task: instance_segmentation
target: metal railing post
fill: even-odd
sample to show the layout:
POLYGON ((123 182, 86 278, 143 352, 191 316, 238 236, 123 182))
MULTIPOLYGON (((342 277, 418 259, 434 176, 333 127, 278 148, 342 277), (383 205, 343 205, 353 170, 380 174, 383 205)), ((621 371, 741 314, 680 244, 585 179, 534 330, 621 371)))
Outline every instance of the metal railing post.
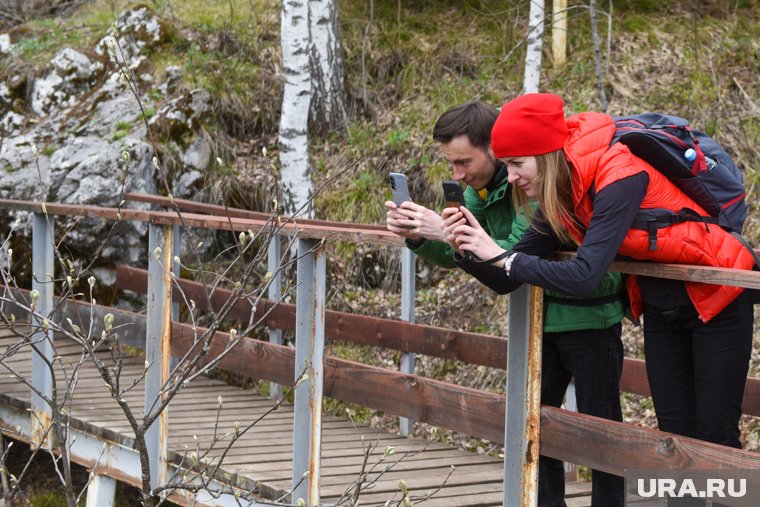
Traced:
POLYGON ((506 410, 504 452, 504 507, 535 507, 537 503, 537 487, 540 421, 540 385, 543 292, 539 287, 524 285, 510 295, 509 308, 509 328, 506 379, 506 410))
MULTIPOLYGON (((282 296, 282 274, 280 269, 280 262, 282 254, 281 237, 274 235, 270 239, 268 247, 268 271, 273 275, 268 288, 268 297, 274 304, 278 303, 282 296)), ((269 333, 269 341, 274 344, 283 345, 283 330, 270 328, 269 333)), ((282 385, 270 382, 270 399, 281 400, 283 395, 282 385)))
POLYGON ((311 506, 319 505, 319 493, 321 442, 321 418, 324 369, 323 361, 324 345, 326 268, 325 252, 319 241, 299 239, 298 244, 296 312, 296 343, 295 380, 299 379, 304 372, 308 377, 295 389, 293 452, 292 503, 296 503, 299 498, 303 499, 311 506))
MULTIPOLYGON (((145 351, 146 367, 144 404, 146 417, 160 405, 163 397, 162 391, 168 378, 170 354, 170 340, 172 301, 172 277, 173 235, 172 226, 149 225, 149 245, 146 346, 145 351)), ((145 442, 148 449, 152 489, 166 482, 167 474, 168 434, 168 406, 145 432, 145 442)))
MULTIPOLYGON (((173 261, 174 258, 181 258, 181 227, 178 225, 173 225, 172 230, 172 272, 178 280, 180 277, 180 265, 173 261)), ((178 302, 173 302, 171 316, 172 320, 179 321, 179 315, 180 307, 178 302)))
MULTIPOLYGON (((415 274, 416 255, 407 248, 403 248, 401 252, 402 263, 401 280, 401 319, 413 323, 415 320, 415 274)), ((414 373, 416 358, 416 354, 412 352, 404 352, 401 358, 400 365, 400 371, 404 373, 410 374, 414 373)), ((400 435, 407 436, 411 434, 414 421, 402 416, 399 420, 400 435)))
POLYGON ((31 394, 32 441, 37 445, 52 444, 49 431, 51 424, 51 408, 45 399, 53 399, 53 384, 51 364, 54 356, 52 331, 41 330, 43 320, 53 311, 54 283, 54 254, 55 246, 53 241, 54 219, 43 213, 34 213, 32 229, 32 269, 33 273, 32 288, 39 293, 34 312, 44 317, 38 320, 32 319, 33 325, 41 327, 30 337, 36 349, 32 351, 32 385, 35 389, 31 394))
MULTIPOLYGON (((179 225, 172 225, 172 272, 177 280, 179 279, 181 274, 181 268, 179 263, 173 261, 175 257, 181 259, 181 244, 182 230, 179 225)), ((172 301, 171 309, 171 321, 179 321, 180 317, 180 307, 179 302, 172 301)), ((170 357, 169 372, 173 371, 178 366, 180 358, 172 356, 170 357)))
POLYGON ((91 480, 87 488, 86 503, 86 507, 113 507, 115 502, 116 480, 110 477, 104 475, 96 474, 91 480))

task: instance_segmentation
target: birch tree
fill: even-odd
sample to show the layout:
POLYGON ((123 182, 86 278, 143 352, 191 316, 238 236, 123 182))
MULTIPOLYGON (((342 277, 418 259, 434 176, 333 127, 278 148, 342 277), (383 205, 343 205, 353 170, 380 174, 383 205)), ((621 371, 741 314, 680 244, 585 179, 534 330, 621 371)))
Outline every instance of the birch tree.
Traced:
POLYGON ((287 214, 313 216, 313 210, 310 203, 312 192, 308 151, 308 122, 310 106, 312 97, 310 63, 310 41, 309 4, 306 0, 284 0, 282 5, 281 28, 281 41, 284 76, 285 80, 279 130, 279 155, 281 167, 281 179, 284 198, 284 209, 287 214))
POLYGON ((308 132, 323 134, 347 122, 347 95, 344 83, 343 51, 338 17, 337 0, 285 0, 282 7, 281 30, 281 42, 285 80, 279 135, 282 188, 284 196, 284 206, 286 214, 313 216, 311 204, 312 189, 308 151, 308 132))
POLYGON ((311 39, 312 100, 310 114, 310 132, 322 134, 346 124, 347 120, 347 96, 344 80, 344 67, 342 43, 337 5, 337 0, 309 0, 311 39))
POLYGON ((544 30, 544 0, 531 0, 530 5, 528 32, 525 62, 525 71, 524 78, 523 93, 535 93, 539 91, 539 85, 542 55, 542 46, 544 30))

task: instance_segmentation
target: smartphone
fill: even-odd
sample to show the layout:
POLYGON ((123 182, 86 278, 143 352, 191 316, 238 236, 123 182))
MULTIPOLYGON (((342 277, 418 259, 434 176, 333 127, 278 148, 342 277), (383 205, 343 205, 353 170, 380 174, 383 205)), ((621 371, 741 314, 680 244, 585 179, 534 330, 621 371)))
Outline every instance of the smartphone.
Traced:
POLYGON ((391 172, 389 176, 393 199, 394 203, 399 206, 406 201, 413 201, 410 197, 408 186, 408 181, 406 176, 400 173, 391 172))
MULTIPOLYGON (((442 183, 445 203, 447 208, 458 208, 461 206, 465 206, 464 195, 460 183, 455 181, 446 181, 442 183)), ((465 218, 465 222, 468 226, 470 224, 465 218)))
POLYGON ((460 183, 453 181, 444 181, 442 184, 446 207, 451 207, 458 208, 465 205, 463 193, 460 183))

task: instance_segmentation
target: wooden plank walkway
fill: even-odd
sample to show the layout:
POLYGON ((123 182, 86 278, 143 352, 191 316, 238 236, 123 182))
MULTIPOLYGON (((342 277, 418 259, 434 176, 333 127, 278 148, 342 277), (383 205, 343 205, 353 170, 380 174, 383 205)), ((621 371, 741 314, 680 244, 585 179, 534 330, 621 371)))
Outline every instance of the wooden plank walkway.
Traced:
MULTIPOLYGON (((427 443, 421 439, 405 438, 365 426, 355 426, 351 421, 331 416, 323 416, 322 426, 321 497, 324 504, 334 503, 358 476, 364 456, 364 448, 371 443, 376 446, 367 463, 377 463, 387 446, 396 447, 394 458, 407 457, 379 478, 372 489, 364 492, 360 498, 361 505, 381 505, 399 491, 398 480, 404 479, 412 495, 422 495, 439 487, 454 465, 455 471, 443 487, 430 499, 423 503, 427 506, 493 506, 501 504, 503 497, 503 466, 501 460, 464 451, 439 443, 427 443)), ((273 400, 211 378, 201 377, 180 392, 170 406, 169 419, 170 459, 177 459, 190 450, 207 448, 214 435, 234 432, 235 420, 243 427, 260 417, 274 405, 273 400), (223 397, 222 411, 217 408, 217 396, 223 397)), ((285 404, 259 422, 234 445, 224 459, 224 472, 236 475, 250 485, 261 483, 269 493, 282 495, 291 488, 293 406, 285 404)), ((81 369, 71 412, 77 426, 95 435, 118 435, 118 442, 129 445, 133 434, 119 406, 113 399, 91 362, 81 369)), ((29 404, 29 389, 8 374, 8 366, 23 375, 30 374, 30 351, 26 348, 0 362, 0 391, 1 395, 29 404)), ((567 507, 590 507, 590 483, 567 485, 567 507)), ((64 364, 73 365, 79 360, 80 348, 73 341, 57 340, 56 353, 64 364)), ((132 379, 141 375, 145 364, 139 356, 125 359, 122 379, 132 379)), ((138 416, 142 417, 143 393, 141 384, 125 397, 138 416)), ((8 329, 0 329, 0 351, 17 342, 8 329)), ((225 446, 210 451, 209 459, 219 458, 225 446)), ((386 465, 381 465, 366 478, 374 481, 386 465)))

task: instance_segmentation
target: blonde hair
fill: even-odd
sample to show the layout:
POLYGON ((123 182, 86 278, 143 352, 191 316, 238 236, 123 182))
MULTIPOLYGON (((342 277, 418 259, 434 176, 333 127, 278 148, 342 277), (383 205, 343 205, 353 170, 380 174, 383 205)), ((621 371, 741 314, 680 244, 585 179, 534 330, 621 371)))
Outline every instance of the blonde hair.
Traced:
MULTIPOLYGON (((549 153, 535 156, 537 168, 537 175, 534 181, 536 188, 536 199, 546 222, 555 234, 563 243, 580 244, 580 232, 574 217, 572 199, 572 186, 570 172, 570 167, 565 156, 564 151, 560 149, 549 153), (568 223, 573 230, 567 230, 568 223)), ((535 214, 529 204, 528 198, 523 190, 513 185, 513 200, 517 208, 531 220, 535 214)))

